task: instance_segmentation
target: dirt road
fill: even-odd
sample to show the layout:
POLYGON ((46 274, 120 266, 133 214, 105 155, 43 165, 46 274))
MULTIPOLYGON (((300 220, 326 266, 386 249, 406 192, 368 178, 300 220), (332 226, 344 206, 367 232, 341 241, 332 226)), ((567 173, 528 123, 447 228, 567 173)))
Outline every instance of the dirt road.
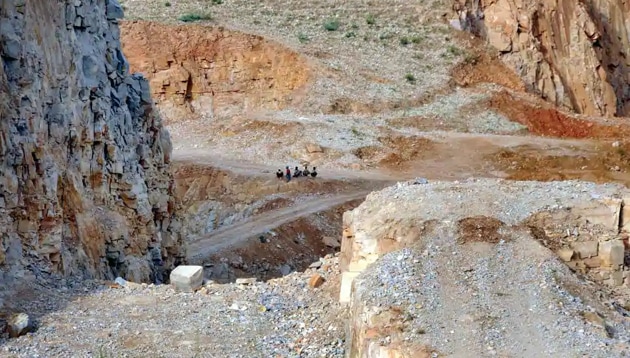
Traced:
POLYGON ((299 203, 295 205, 278 210, 265 213, 219 229, 209 235, 202 237, 190 242, 188 246, 189 254, 188 258, 190 263, 200 263, 206 257, 218 251, 241 244, 247 239, 304 216, 310 215, 353 200, 364 198, 371 191, 360 191, 347 194, 329 197, 322 197, 309 201, 299 203))
MULTIPOLYGON (((469 177, 491 177, 498 178, 507 177, 507 174, 494 169, 492 163, 486 163, 484 156, 494 153, 500 148, 510 147, 527 144, 534 146, 542 153, 564 154, 571 149, 575 152, 578 143, 586 151, 585 143, 544 138, 516 138, 505 136, 440 133, 433 136, 440 141, 431 155, 412 162, 410 166, 404 170, 381 169, 361 170, 335 169, 325 169, 321 175, 329 179, 340 180, 361 181, 373 183, 375 190, 392 184, 398 181, 404 181, 419 177, 424 177, 430 180, 457 180, 469 177)), ((343 195, 321 197, 308 202, 299 203, 294 206, 268 212, 219 229, 207 236, 192 239, 189 243, 189 261, 200 261, 214 253, 243 243, 246 239, 297 219, 365 196, 370 192, 365 190, 356 190, 343 195)), ((182 163, 201 164, 223 169, 241 175, 266 177, 274 174, 275 168, 268 165, 231 159, 226 157, 217 156, 214 152, 202 149, 181 149, 173 152, 173 160, 182 163)))
MULTIPOLYGON (((272 166, 223 157, 207 150, 202 150, 180 149, 173 151, 173 160, 183 163, 188 163, 203 164, 219 168, 230 171, 236 174, 262 176, 271 176, 278 168, 272 166)), ((368 171, 357 171, 345 169, 327 169, 319 173, 324 177, 342 180, 359 180, 382 181, 391 181, 408 179, 407 176, 391 173, 376 169, 368 171)))

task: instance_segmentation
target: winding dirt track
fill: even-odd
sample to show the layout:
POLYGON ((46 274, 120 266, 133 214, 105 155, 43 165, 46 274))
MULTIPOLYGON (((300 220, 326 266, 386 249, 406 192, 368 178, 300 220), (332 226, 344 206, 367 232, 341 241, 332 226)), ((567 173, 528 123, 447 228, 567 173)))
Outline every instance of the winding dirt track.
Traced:
MULTIPOLYGON (((404 171, 388 171, 376 169, 357 171, 342 169, 325 169, 322 174, 328 179, 370 182, 376 190, 400 181, 410 180, 418 176, 426 177, 430 180, 457 180, 473 176, 488 177, 504 177, 504 173, 494 172, 484 164, 483 155, 495 152, 500 148, 526 144, 538 146, 542 152, 558 151, 563 152, 569 144, 575 146, 580 143, 572 141, 532 137, 519 138, 493 135, 472 135, 448 133, 444 135, 443 141, 430 158, 414 163, 413 169, 404 171)), ((326 210, 353 200, 364 198, 371 190, 359 189, 341 195, 320 197, 285 208, 264 213, 221 228, 208 235, 192 239, 189 243, 189 262, 200 261, 218 251, 244 244, 247 239, 302 217, 326 210)), ((182 163, 207 165, 243 175, 254 176, 271 176, 277 168, 262 164, 254 163, 222 157, 208 150, 198 149, 181 149, 173 151, 173 160, 182 163)))
MULTIPOLYGON (((371 190, 360 189, 340 195, 323 196, 288 207, 258 215, 221 228, 207 235, 191 240, 188 245, 188 260, 192 263, 201 263, 203 259, 216 252, 243 244, 247 239, 302 217, 326 210, 353 200, 364 198, 371 190)), ((241 161, 237 161, 219 157, 212 153, 207 153, 202 150, 178 150, 173 152, 173 160, 182 163, 186 163, 207 165, 230 171, 236 174, 255 176, 270 176, 275 172, 275 168, 260 164, 241 161)), ((329 170, 325 169, 325 177, 339 180, 362 181, 373 182, 375 189, 382 188, 397 181, 409 179, 406 175, 392 175, 379 170, 369 171, 356 171, 340 169, 329 170)))
POLYGON ((190 242, 188 247, 189 253, 188 259, 192 264, 196 261, 201 261, 206 257, 215 252, 243 243, 246 239, 302 217, 316 213, 353 200, 364 198, 371 191, 358 191, 349 194, 326 197, 321 197, 313 200, 302 202, 292 206, 269 212, 223 227, 206 236, 198 238, 197 240, 190 242))

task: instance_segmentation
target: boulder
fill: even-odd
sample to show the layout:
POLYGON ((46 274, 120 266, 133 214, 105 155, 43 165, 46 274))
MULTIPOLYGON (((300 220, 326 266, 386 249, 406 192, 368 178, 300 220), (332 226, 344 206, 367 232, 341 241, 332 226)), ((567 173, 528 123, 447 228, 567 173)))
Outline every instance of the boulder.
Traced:
POLYGON ((623 265, 624 259, 624 243, 620 240, 610 240, 599 244, 599 256, 601 260, 601 265, 605 267, 617 268, 623 265))
POLYGON ((598 241, 585 241, 583 242, 577 242, 572 245, 574 250, 577 254, 580 259, 584 259, 596 256, 598 255, 598 241))
POLYGON ((306 145, 306 149, 308 153, 322 153, 323 151, 322 147, 319 145, 315 143, 307 143, 306 145))
POLYGON ((333 248, 340 248, 341 246, 340 239, 339 239, 335 237, 326 236, 322 238, 322 242, 327 246, 333 248))
POLYGON ((322 276, 318 274, 314 274, 309 280, 309 286, 312 288, 317 288, 321 286, 325 281, 325 280, 322 276))
POLYGON ((170 275, 170 283, 176 290, 184 292, 194 292, 202 286, 203 280, 203 270, 202 266, 183 265, 179 266, 172 271, 170 275))
POLYGON ((243 285, 251 285, 257 282, 257 278, 253 277, 251 278, 240 278, 236 279, 236 284, 243 285))
POLYGON ((574 252, 572 249, 566 248, 561 248, 563 249, 559 249, 557 253, 561 260, 562 260, 565 262, 571 261, 572 257, 574 256, 574 252))
POLYGON ((19 313, 11 316, 7 323, 7 329, 10 337, 15 338, 25 334, 32 331, 33 327, 33 322, 27 314, 23 313, 19 313))

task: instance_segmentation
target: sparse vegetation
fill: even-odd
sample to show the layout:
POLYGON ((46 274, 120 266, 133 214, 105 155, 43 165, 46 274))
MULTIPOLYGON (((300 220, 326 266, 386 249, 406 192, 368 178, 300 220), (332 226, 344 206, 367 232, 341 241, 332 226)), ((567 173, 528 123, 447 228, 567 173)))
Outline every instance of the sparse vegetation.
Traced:
POLYGON ((382 33, 379 35, 379 39, 381 40, 385 40, 390 39, 394 36, 392 34, 388 33, 382 33))
POLYGON ((345 35, 346 38, 352 38, 356 37, 356 33, 352 31, 348 32, 345 35))
POLYGON ((467 53, 464 59, 464 63, 468 64, 472 64, 472 65, 476 64, 479 60, 480 56, 476 54, 467 53))
POLYGON ((406 81, 413 84, 414 83, 416 83, 416 78, 413 74, 409 73, 408 72, 405 76, 406 81))
POLYGON ((368 14, 366 17, 366 22, 368 25, 372 25, 376 24, 376 19, 374 15, 372 14, 368 14))
POLYGON ((414 36, 412 37, 411 38, 411 42, 415 44, 421 43, 424 38, 420 36, 414 36))
POLYGON ((328 31, 335 31, 339 29, 340 25, 339 21, 335 19, 333 19, 326 21, 324 24, 324 28, 328 31))
POLYGON ((458 47, 454 45, 449 45, 447 49, 448 53, 456 57, 461 55, 464 54, 464 51, 458 47))
POLYGON ((354 126, 351 128, 351 132, 354 133, 352 134, 358 137, 362 137, 365 135, 355 127, 354 126))
POLYGON ((300 43, 307 43, 311 40, 310 39, 307 35, 303 33, 299 33, 298 35, 298 39, 300 43))
POLYGON ((205 21, 213 19, 209 13, 188 13, 190 14, 185 14, 180 16, 178 19, 183 22, 192 22, 205 20, 207 20, 205 21))

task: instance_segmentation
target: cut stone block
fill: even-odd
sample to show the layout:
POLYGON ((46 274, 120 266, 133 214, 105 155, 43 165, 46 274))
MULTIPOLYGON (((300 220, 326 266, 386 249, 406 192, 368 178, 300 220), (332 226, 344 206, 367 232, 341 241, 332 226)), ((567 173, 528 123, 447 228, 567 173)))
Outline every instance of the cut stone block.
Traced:
POLYGON ((562 261, 566 262, 571 261, 572 257, 574 256, 574 252, 572 249, 566 248, 562 248, 558 250, 557 255, 559 256, 562 261))
POLYGON ((596 256, 598 255, 598 247, 599 243, 596 241, 586 241, 582 242, 577 242, 572 244, 573 249, 577 254, 580 259, 584 259, 596 256))
POLYGON ((349 303, 351 299, 352 295, 352 284, 354 280, 361 272, 342 272, 341 282, 339 302, 342 303, 349 303))
POLYGON ((574 208, 573 213, 583 218, 588 222, 595 225, 600 225, 602 228, 618 234, 619 228, 622 200, 614 198, 605 198, 600 200, 582 204, 574 208))
POLYGON ((610 279, 606 283, 612 286, 620 286, 622 285, 624 280, 623 277, 623 272, 619 270, 611 272, 610 279))
POLYGON ((176 290, 184 292, 193 292, 201 287, 203 282, 203 270, 202 266, 192 266, 182 265, 184 266, 179 266, 172 271, 170 275, 170 283, 174 286, 176 290))
POLYGON ((621 200, 623 200, 623 204, 620 216, 620 220, 621 232, 630 233, 630 197, 625 197, 621 200))
POLYGON ((236 284, 243 285, 251 285, 256 283, 257 279, 258 278, 254 277, 252 278, 237 278, 235 282, 236 284))
POLYGON ((612 240, 600 243, 599 248, 599 256, 601 260, 601 263, 603 267, 617 268, 624 264, 624 250, 625 250, 623 242, 620 240, 612 240))
POLYGON ((586 267, 589 268, 597 268, 601 266, 601 259, 598 257, 591 257, 593 258, 584 259, 583 261, 586 267))

